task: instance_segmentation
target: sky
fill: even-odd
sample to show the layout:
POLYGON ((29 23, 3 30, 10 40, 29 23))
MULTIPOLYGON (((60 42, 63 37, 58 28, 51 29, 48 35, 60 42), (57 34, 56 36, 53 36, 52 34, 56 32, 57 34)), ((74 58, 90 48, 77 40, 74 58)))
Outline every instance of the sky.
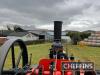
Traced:
POLYGON ((6 25, 13 24, 19 24, 20 26, 24 26, 31 29, 35 27, 37 28, 53 30, 53 21, 63 21, 63 30, 76 30, 80 31, 89 30, 100 30, 100 0, 0 0, 0 29, 5 29, 6 25))

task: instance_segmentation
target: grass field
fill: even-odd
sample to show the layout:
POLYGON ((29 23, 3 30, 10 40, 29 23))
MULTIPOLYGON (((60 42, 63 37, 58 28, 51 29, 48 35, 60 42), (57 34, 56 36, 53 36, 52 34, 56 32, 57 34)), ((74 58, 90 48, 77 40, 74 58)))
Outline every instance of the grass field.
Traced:
POLYGON ((83 46, 84 47, 76 46, 70 46, 72 45, 68 46, 68 50, 69 54, 73 53, 76 58, 76 60, 85 61, 90 61, 94 62, 95 66, 95 68, 100 70, 100 48, 99 47, 95 47, 83 46))
MULTIPOLYGON (((70 56, 72 54, 75 56, 76 60, 85 61, 91 61, 95 63, 96 69, 100 69, 100 48, 98 47, 94 47, 82 46, 84 47, 73 45, 67 45, 68 52, 69 54, 68 55, 70 56)), ((44 44, 30 45, 27 46, 28 50, 28 54, 29 56, 31 52, 32 54, 32 64, 38 64, 39 60, 42 58, 48 58, 49 50, 49 49, 51 45, 51 43, 46 43, 44 44)), ((10 55, 10 54, 9 52, 9 56, 6 63, 6 66, 10 66, 9 65, 8 61, 9 63, 11 58, 10 55)), ((18 47, 16 47, 16 49, 17 51, 18 47)), ((16 56, 18 52, 16 51, 16 56)))

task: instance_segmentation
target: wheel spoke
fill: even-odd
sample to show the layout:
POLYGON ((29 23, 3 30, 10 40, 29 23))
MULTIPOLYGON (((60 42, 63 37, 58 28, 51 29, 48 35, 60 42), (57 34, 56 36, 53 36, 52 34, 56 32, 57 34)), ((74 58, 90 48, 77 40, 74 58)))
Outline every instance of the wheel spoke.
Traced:
POLYGON ((16 67, 18 67, 18 65, 19 65, 22 54, 22 50, 20 50, 17 61, 16 62, 16 67))
POLYGON ((14 47, 14 43, 11 47, 11 51, 12 57, 12 68, 15 68, 15 56, 14 47))

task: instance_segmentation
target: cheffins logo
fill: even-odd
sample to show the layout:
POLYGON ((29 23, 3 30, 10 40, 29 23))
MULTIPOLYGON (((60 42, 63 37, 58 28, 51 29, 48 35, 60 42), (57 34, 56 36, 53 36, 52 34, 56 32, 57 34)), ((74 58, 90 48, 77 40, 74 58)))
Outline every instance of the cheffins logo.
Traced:
POLYGON ((91 71, 92 70, 93 72, 94 68, 94 63, 92 62, 62 62, 62 70, 79 70, 83 69, 81 70, 91 71))

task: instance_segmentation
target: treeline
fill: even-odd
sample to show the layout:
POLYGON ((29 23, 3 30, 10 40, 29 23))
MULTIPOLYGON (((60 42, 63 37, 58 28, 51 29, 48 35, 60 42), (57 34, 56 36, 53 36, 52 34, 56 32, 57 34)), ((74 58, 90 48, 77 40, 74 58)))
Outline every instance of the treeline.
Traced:
POLYGON ((91 33, 81 32, 69 32, 65 35, 70 36, 71 40, 72 40, 72 44, 75 45, 77 45, 78 42, 85 39, 85 38, 89 38, 87 37, 91 35, 91 33))

